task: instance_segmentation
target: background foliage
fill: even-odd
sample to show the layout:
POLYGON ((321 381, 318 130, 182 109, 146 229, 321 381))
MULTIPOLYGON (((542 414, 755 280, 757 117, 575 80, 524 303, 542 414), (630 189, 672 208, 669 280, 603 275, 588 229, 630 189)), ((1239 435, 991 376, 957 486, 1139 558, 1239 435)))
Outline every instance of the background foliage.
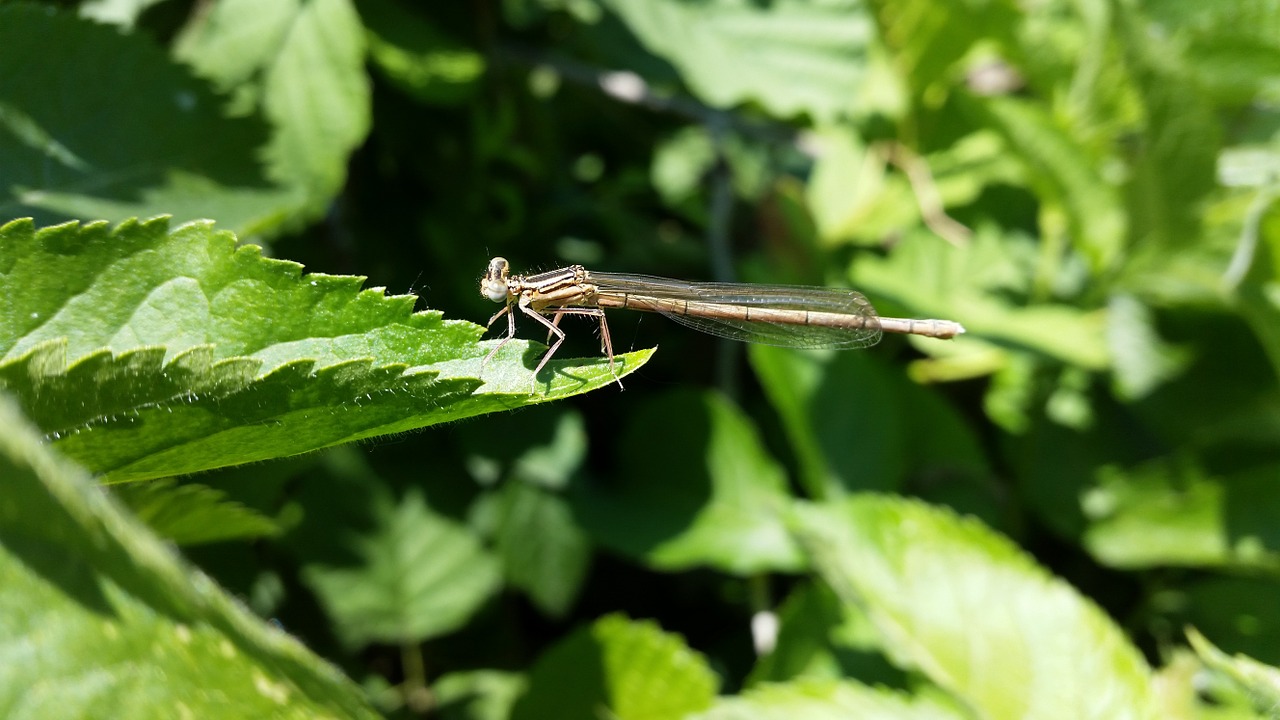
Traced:
POLYGON ((0 2, 0 714, 40 717, 377 716, 468 718, 1234 718, 1275 716, 1280 701, 1280 241, 1280 2, 1169 0, 483 0, 469 4, 370 0, 0 2), (568 264, 672 276, 858 287, 887 315, 957 319, 970 331, 954 342, 893 338, 861 353, 802 352, 719 343, 653 317, 610 316, 627 391, 619 391, 586 322, 567 322, 571 341, 528 392, 539 343, 512 341, 486 366, 482 322, 497 308, 476 294, 476 278, 493 254, 531 271, 568 264))

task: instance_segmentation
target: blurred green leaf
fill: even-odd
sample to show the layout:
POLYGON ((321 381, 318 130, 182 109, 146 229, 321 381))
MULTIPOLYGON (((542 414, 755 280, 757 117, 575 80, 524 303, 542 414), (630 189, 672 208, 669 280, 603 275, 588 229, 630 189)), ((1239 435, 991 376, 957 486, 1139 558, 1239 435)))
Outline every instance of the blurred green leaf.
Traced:
POLYGON ((496 551, 501 560, 504 574, 510 584, 526 592, 539 608, 553 617, 563 617, 580 592, 590 558, 591 546, 585 533, 577 524, 566 500, 541 488, 523 482, 507 482, 499 492, 496 511, 496 551))
POLYGON ((0 86, 0 220, 31 214, 44 224, 71 218, 105 218, 119 222, 131 217, 170 213, 183 221, 212 216, 240 234, 268 231, 301 199, 300 191, 260 168, 259 150, 268 140, 268 129, 257 117, 226 118, 220 99, 188 70, 170 61, 144 34, 123 35, 118 29, 67 15, 32 3, 7 3, 0 7, 0 67, 10 68, 0 86), (51 53, 50 48, 75 49, 51 53))
POLYGON ((1128 471, 1106 466, 1098 472, 1098 486, 1084 495, 1083 505, 1092 522, 1084 538, 1086 548, 1100 561, 1113 567, 1136 568, 1162 565, 1185 566, 1214 566, 1225 565, 1280 569, 1280 534, 1268 519, 1280 512, 1280 463, 1225 477, 1214 477, 1186 457, 1153 461, 1128 471))
MULTIPOLYGON (((1027 178, 1043 204, 1051 210, 1062 214, 1065 232, 1096 273, 1113 268, 1123 249, 1127 224, 1120 189, 1099 176, 1098 162, 1091 162, 1090 149, 1082 147, 1041 105, 1013 97, 967 98, 964 104, 985 124, 1000 132, 1008 146, 1026 165, 1027 178)), ((1051 223, 1046 232, 1058 231, 1051 223)))
POLYGON ((1107 341, 1113 362, 1115 387, 1118 394, 1125 399, 1141 398, 1158 385, 1181 372, 1190 360, 1189 351, 1164 342, 1157 333, 1151 311, 1137 299, 1129 295, 1117 294, 1112 297, 1108 305, 1107 341))
POLYGON ((357 563, 353 566, 307 565, 302 576, 316 592, 342 639, 352 648, 371 643, 410 644, 451 632, 461 627, 500 586, 501 572, 498 560, 485 550, 467 527, 430 510, 419 492, 410 490, 398 502, 382 493, 372 503, 375 526, 370 532, 349 539, 351 552, 357 563))
POLYGON ((597 479, 583 485, 574 498, 576 517, 599 544, 667 571, 707 565, 735 575, 750 575, 769 570, 794 571, 802 564, 798 549, 787 533, 781 517, 789 502, 785 476, 777 463, 764 452, 757 432, 742 412, 718 395, 685 391, 668 394, 643 404, 627 422, 622 440, 622 455, 629 459, 613 484, 597 479), (680 418, 679 433, 665 433, 661 430, 674 418, 680 418))
POLYGON ((1008 0, 872 0, 873 15, 880 26, 880 33, 884 43, 892 50, 893 64, 913 93, 919 95, 936 92, 951 79, 953 66, 967 54, 974 44, 986 39, 1009 41, 1019 17, 1018 7, 1008 0))
POLYGON ((479 52, 452 39, 395 0, 362 0, 359 4, 360 17, 367 29, 370 59, 385 76, 404 91, 425 103, 447 105, 459 103, 472 95, 486 69, 485 59, 479 52))
POLYGON ((274 520, 240 504, 226 499, 226 493, 214 488, 194 483, 178 484, 171 479, 117 486, 112 493, 155 533, 178 545, 194 545, 240 539, 275 536, 281 529, 274 520))
POLYGON ((653 622, 632 620, 620 615, 609 615, 570 635, 546 652, 535 664, 529 675, 529 690, 516 704, 511 720, 538 720, 555 717, 559 720, 596 720, 602 715, 619 720, 656 720, 679 717, 708 708, 714 700, 719 681, 702 655, 689 649, 679 636, 664 632, 653 622))
POLYGON ((79 11, 80 16, 92 19, 98 22, 117 25, 125 29, 132 29, 141 14, 152 6, 158 4, 162 0, 86 0, 80 4, 79 11))
MULTIPOLYGON (((957 364, 977 349, 963 350, 974 339, 981 339, 1001 347, 1038 353, 1090 370, 1104 370, 1110 363, 1105 333, 1105 313, 1062 304, 1014 304, 1006 296, 1011 292, 1029 294, 1017 238, 980 229, 966 247, 949 246, 937 237, 922 233, 909 234, 888 257, 859 259, 851 275, 854 286, 876 301, 883 297, 892 299, 907 312, 924 317, 937 317, 960 321, 968 333, 950 344, 928 339, 914 340, 918 348, 942 355, 955 355, 957 364)), ((881 315, 892 315, 886 308, 877 306, 881 315)))
POLYGON ((1060 580, 1052 577, 1011 543, 976 522, 914 501, 860 494, 838 503, 797 507, 793 525, 820 574, 844 602, 862 607, 879 633, 887 653, 901 666, 918 670, 986 718, 1152 718, 1154 709, 1149 687, 1150 671, 1140 653, 1104 613, 1060 580))
POLYGON ((1248 269, 1238 290, 1242 314, 1263 346, 1276 373, 1280 376, 1280 203, 1276 202, 1280 195, 1274 188, 1262 191, 1244 219, 1238 243, 1244 248, 1248 269))
POLYGON ((764 346, 752 346, 749 357, 773 405, 777 409, 800 464, 804 486, 813 498, 836 497, 851 490, 887 490, 900 488, 910 476, 947 477, 950 484, 961 476, 984 477, 990 472, 975 437, 951 408, 923 389, 890 370, 870 352, 802 352, 764 346))
MULTIPOLYGON (((537 353, 525 342, 512 342, 485 368, 480 365, 486 350, 475 342, 482 329, 466 322, 444 321, 438 312, 413 313, 413 296, 386 297, 380 289, 360 290, 361 278, 302 273, 299 264, 263 258, 256 246, 235 247, 235 238, 202 222, 170 230, 165 218, 108 229, 105 224, 55 226, 37 231, 28 220, 0 226, 0 385, 17 394, 35 421, 61 450, 111 481, 164 477, 287 455, 569 395, 613 380, 603 360, 581 368, 564 361, 552 362, 547 394, 530 394, 530 373, 537 353)), ((648 351, 617 358, 623 375, 648 351)))
POLYGON ((460 427, 458 433, 472 477, 482 486, 491 486, 502 480, 523 483, 554 491, 564 490, 586 459, 588 436, 581 413, 559 406, 540 406, 518 414, 498 414, 483 425, 473 424, 460 427))
POLYGON ((1276 5, 1268 0, 1250 0, 1228 3, 1202 3, 1191 0, 1161 0, 1143 4, 1143 10, 1150 18, 1152 28, 1167 36, 1170 45, 1182 51, 1178 54, 1166 53, 1179 59, 1178 69, 1193 75, 1197 85, 1206 88, 1227 103, 1249 103, 1260 91, 1260 79, 1264 83, 1280 74, 1280 42, 1273 31, 1280 19, 1276 5))
POLYGON ((774 650, 760 657, 744 684, 751 687, 800 679, 836 680, 842 678, 857 678, 862 682, 891 686, 904 685, 904 674, 890 665, 879 653, 879 641, 865 614, 857 607, 842 603, 828 586, 818 581, 809 581, 793 590, 778 611, 779 629, 774 650))
POLYGON ((100 717, 161 718, 184 712, 200 717, 376 717, 357 687, 293 639, 254 617, 203 574, 188 566, 94 486, 87 474, 44 445, 9 397, 0 395, 0 474, 5 486, 0 498, 0 643, 7 659, 0 666, 0 714, 12 717, 96 718, 100 717))
POLYGON ((857 99, 866 81, 868 44, 872 42, 874 29, 865 5, 857 0, 823 4, 789 1, 760 6, 722 0, 693 4, 669 0, 601 0, 604 6, 616 13, 649 50, 674 65, 692 92, 706 103, 723 108, 749 102, 757 104, 776 117, 790 118, 804 113, 823 122, 854 114, 858 109, 857 99))
POLYGON ((1251 697, 1258 711, 1272 717, 1277 707, 1280 707, 1280 668, 1261 663, 1243 654, 1229 656, 1211 643, 1198 631, 1191 627, 1188 631, 1188 639, 1199 657, 1208 667, 1225 676, 1242 689, 1251 697))
POLYGON ((915 197, 903 176, 889 173, 886 150, 866 146, 853 127, 836 125, 824 128, 816 133, 814 139, 819 149, 807 190, 806 199, 822 242, 831 245, 851 240, 869 244, 882 242, 883 237, 920 220, 915 197))
POLYGON ((712 710, 692 716, 690 720, 790 720, 796 718, 819 720, 843 720, 849 718, 876 718, 886 720, 961 720, 972 716, 965 710, 936 697, 914 697, 891 689, 869 687, 852 681, 822 680, 806 680, 793 683, 764 685, 752 689, 737 697, 721 698, 712 710))
POLYGON ((431 686, 431 692, 437 704, 434 711, 443 720, 507 720, 517 699, 526 689, 527 681, 522 674, 490 670, 479 670, 449 673, 438 678, 431 686))
POLYGON ((318 217, 345 180, 349 153, 363 142, 369 129, 371 94, 365 68, 364 30, 350 0, 217 0, 204 12, 196 14, 175 47, 175 56, 226 92, 234 93, 236 112, 257 111, 271 123, 274 133, 261 153, 271 180, 304 190, 306 205, 300 209, 307 217, 318 217), (254 17, 253 23, 243 23, 240 18, 254 17))

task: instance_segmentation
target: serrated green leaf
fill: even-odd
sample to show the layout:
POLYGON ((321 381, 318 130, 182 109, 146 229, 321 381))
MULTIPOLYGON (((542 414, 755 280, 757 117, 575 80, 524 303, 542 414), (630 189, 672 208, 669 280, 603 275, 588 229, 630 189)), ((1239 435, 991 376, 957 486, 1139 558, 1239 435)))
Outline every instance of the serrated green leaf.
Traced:
POLYGON ((1237 653, 1233 656, 1229 656, 1211 643, 1200 632, 1190 627, 1187 632, 1189 641, 1202 661, 1209 667, 1225 676, 1247 693, 1258 710, 1272 717, 1280 704, 1280 669, 1257 661, 1245 655, 1237 653))
POLYGON ((740 696, 720 699, 712 710, 689 717, 689 720, 789 720, 800 718, 807 720, 845 720, 849 718, 875 718, 881 720, 962 720, 972 717, 968 713, 937 698, 915 697, 891 689, 869 687, 850 681, 808 680, 785 684, 770 684, 751 689, 740 696))
POLYGON ((195 569, 190 568, 141 525, 100 492, 85 473, 49 449, 7 396, 0 398, 0 474, 5 488, 0 495, 0 698, 0 715, 15 717, 98 718, 102 717, 165 718, 186 714, 195 717, 376 717, 357 687, 290 637, 264 624, 195 569))
POLYGON ((175 47, 176 56, 224 90, 236 92, 238 111, 257 110, 272 123, 275 132, 262 152, 271 178, 306 191, 308 215, 318 215, 345 180, 348 155, 363 141, 370 127, 371 93, 365 70, 364 29, 351 1, 343 0, 217 0, 206 12, 197 14, 175 47))
POLYGON ((354 648, 373 642, 410 644, 451 632, 461 627, 500 586, 501 574, 497 560, 481 547, 478 539, 467 527, 430 510, 419 491, 410 491, 397 503, 382 494, 373 501, 375 527, 370 533, 351 539, 350 550, 358 565, 351 567, 309 565, 303 568, 303 578, 316 592, 344 641, 354 648))
POLYGON ((275 536, 281 529, 275 521, 237 503, 226 500, 226 494, 220 490, 196 483, 184 483, 179 485, 169 479, 150 482, 119 486, 112 493, 156 533, 168 540, 180 545, 193 545, 231 540, 275 536))
POLYGON ((664 632, 653 622, 632 620, 620 615, 609 615, 574 633, 545 653, 534 666, 529 677, 529 691, 517 702, 511 720, 538 720, 555 717, 559 720, 597 720, 603 712, 617 720, 660 720, 679 717, 709 708, 720 683, 702 655, 689 649, 679 636, 664 632))
POLYGON ((299 189, 271 181, 260 167, 258 152, 268 139, 268 127, 255 117, 226 118, 220 99, 188 70, 170 61, 145 34, 124 35, 115 28, 80 19, 29 2, 0 5, 0 67, 12 68, 0 85, 0 219, 33 214, 42 224, 73 218, 105 218, 119 222, 131 217, 171 213, 181 221, 213 216, 238 233, 269 230, 303 198, 299 189), (50 48, 74 48, 74 53, 50 52, 50 48))
MULTIPOLYGON (((475 342, 483 329, 469 323, 443 320, 439 312, 413 312, 413 296, 388 297, 379 289, 360 290, 361 278, 302 273, 299 264, 264 258, 256 246, 235 247, 235 237, 201 222, 170 230, 164 218, 143 223, 64 225, 37 231, 29 220, 0 226, 0 385, 17 394, 38 425, 62 451, 111 481, 156 478, 300 453, 338 444, 571 395, 613 381, 605 360, 584 365, 559 360, 549 363, 542 392, 530 393, 530 371, 540 352, 524 341, 511 342, 484 368, 485 348, 475 342)), ((617 357, 620 375, 632 371, 651 350, 617 357)))
POLYGON ((905 667, 915 668, 987 718, 1153 718, 1155 708, 1150 692, 1150 671, 1140 653, 1100 609, 1039 567, 1011 543, 976 522, 914 501, 860 494, 840 503, 797 507, 793 526, 820 573, 844 602, 860 605, 877 629, 890 657, 905 667))
POLYGON ((764 7, 722 0, 693 4, 667 0, 604 0, 603 4, 618 15, 649 50, 675 66, 694 94, 710 105, 724 108, 751 101, 777 117, 788 118, 803 114, 826 121, 854 114, 865 82, 868 47, 875 31, 863 3, 854 1, 835 6, 798 2, 776 2, 764 7))
POLYGON ((623 439, 623 456, 633 459, 623 467, 616 483, 585 482, 574 498, 576 516, 592 537, 605 546, 666 570, 708 566, 740 576, 773 570, 794 571, 801 566, 798 550, 784 528, 782 515, 790 499, 781 467, 763 450, 757 431, 740 411, 718 395, 677 392, 647 403, 631 417, 623 439), (663 427, 670 418, 679 418, 681 431, 661 438, 661 452, 654 451, 654 428, 663 427))

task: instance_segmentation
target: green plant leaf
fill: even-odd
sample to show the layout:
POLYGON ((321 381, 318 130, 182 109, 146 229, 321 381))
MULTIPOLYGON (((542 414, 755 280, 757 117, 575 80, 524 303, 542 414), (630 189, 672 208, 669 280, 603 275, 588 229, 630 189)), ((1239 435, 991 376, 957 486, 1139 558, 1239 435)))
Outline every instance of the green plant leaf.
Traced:
POLYGON ((714 700, 719 681, 702 655, 689 649, 681 637, 664 632, 653 622, 632 620, 620 615, 610 615, 598 620, 589 627, 578 630, 547 651, 535 664, 529 676, 529 690, 517 703, 511 720, 537 720, 554 717, 560 720, 595 720, 603 715, 618 720, 656 720, 679 717, 708 708, 714 700))
POLYGON ((466 526, 431 511, 420 493, 412 490, 397 502, 383 492, 372 503, 375 526, 369 533, 350 539, 350 551, 356 564, 350 567, 313 564, 304 567, 303 578, 316 592, 344 641, 350 646, 359 647, 372 642, 411 644, 459 629, 501 585, 499 561, 481 547, 478 539, 466 526))
POLYGON ((1229 566, 1280 569, 1280 537, 1272 520, 1280 510, 1280 488, 1275 481, 1280 465, 1269 464, 1224 476, 1212 476, 1188 457, 1158 459, 1127 471, 1112 466, 1099 469, 1098 486, 1086 493, 1082 504, 1091 521, 1083 544, 1096 559, 1115 568, 1140 568, 1156 566, 1229 566))
MULTIPOLYGON (((929 234, 918 232, 908 235, 888 257, 859 259, 851 274, 853 285, 875 300, 890 298, 907 311, 922 317, 938 317, 960 321, 968 333, 950 344, 922 338, 915 342, 917 348, 944 356, 955 355, 957 364, 979 350, 968 344, 978 338, 1001 347, 1033 352, 1093 371, 1107 368, 1111 361, 1106 342, 1106 313, 1058 303, 1031 303, 1015 307, 1006 296, 1012 291, 1024 295, 1031 293, 1024 280, 1012 286, 1014 277, 1026 276, 1017 259, 1022 253, 1017 238, 980 230, 966 247, 954 247, 929 234)), ((881 315, 890 315, 889 308, 879 308, 881 315)))
POLYGON ((1197 630, 1190 628, 1187 632, 1190 643, 1201 660, 1210 668, 1223 675, 1247 694, 1260 712, 1272 717, 1277 707, 1280 707, 1280 668, 1261 663, 1245 655, 1238 653, 1230 657, 1210 642, 1197 630))
POLYGON ((0 395, 0 546, 0 642, 5 660, 0 666, 0 716, 78 718, 105 717, 158 718, 187 713, 194 717, 377 717, 357 687, 290 637, 264 624, 202 574, 188 566, 91 483, 88 475, 45 445, 8 396, 0 395))
POLYGON ((869 687, 851 681, 807 680, 793 683, 764 685, 750 690, 739 696, 719 699, 713 709, 690 717, 689 720, 791 720, 797 718, 808 720, 844 720, 850 718, 875 718, 885 720, 960 720, 973 717, 961 708, 950 705, 941 698, 915 697, 891 689, 869 687))
POLYGON ((721 0, 694 4, 665 0, 603 0, 603 4, 617 14, 649 50, 675 66, 693 93, 708 104, 722 108, 752 101, 775 116, 787 118, 803 114, 826 121, 855 114, 866 78, 868 46, 874 36, 874 27, 862 2, 816 4, 797 2, 781 2, 758 6, 721 0))
POLYGON ((1250 324, 1256 336, 1263 346, 1276 372, 1280 374, 1280 287, 1280 202, 1275 201, 1280 193, 1273 188, 1261 192, 1244 220, 1238 242, 1246 251, 1244 256, 1248 262, 1247 271, 1238 289, 1241 313, 1250 324))
POLYGON ((496 510, 496 550, 502 562, 504 574, 510 584, 526 592, 539 608, 553 617, 561 617, 567 612, 581 589, 590 557, 591 547, 587 534, 577 525, 567 500, 541 488, 522 482, 507 482, 499 492, 496 510))
POLYGON ((795 511, 794 528, 822 577, 845 603, 858 605, 868 614, 891 658, 904 667, 916 669, 987 718, 1153 718, 1154 705, 1150 692, 1150 671, 1140 653, 1100 609, 1036 565, 1013 544, 974 521, 913 501, 859 494, 837 504, 799 506, 795 511))
POLYGON ((226 500, 226 494, 220 490, 196 483, 184 483, 180 485, 171 480, 151 481, 115 487, 113 494, 156 533, 168 540, 180 545, 192 545, 240 539, 275 536, 281 531, 275 521, 238 503, 226 500))
POLYGON ((405 7, 391 0, 360 0, 360 18, 367 27, 370 59, 385 76, 404 91, 423 102, 434 105, 452 105, 460 103, 472 95, 486 69, 485 59, 481 53, 451 38, 405 7))
POLYGON ((213 216, 238 233, 260 232, 270 229, 302 199, 300 191, 265 175, 258 160, 259 149, 268 141, 268 128, 257 117, 226 118, 220 99, 188 70, 172 62, 145 34, 123 35, 116 28, 84 20, 31 3, 6 3, 0 7, 0 67, 22 69, 6 73, 0 88, 0 218, 31 215, 45 223, 74 218, 105 218, 116 221, 168 212, 182 221, 213 216), (50 48, 74 48, 74 53, 50 52, 50 48))
POLYGON ((932 394, 887 368, 873 353, 831 352, 801 352, 765 346, 750 347, 750 361, 780 417, 800 464, 803 484, 813 498, 835 497, 851 490, 894 490, 913 476, 947 477, 953 482, 964 478, 976 481, 991 474, 977 441, 952 408, 932 394))
POLYGON ((778 610, 779 628, 774 649, 760 658, 744 683, 749 687, 802 679, 836 680, 842 678, 858 678, 861 682, 903 687, 905 683, 904 673, 889 664, 879 653, 879 640, 861 608, 841 602, 827 585, 816 580, 797 586, 778 610))
POLYGON ((600 480, 582 484, 574 498, 576 516, 592 537, 605 546, 666 571, 707 565, 743 577, 770 570, 795 571, 802 565, 799 551, 787 533, 782 516, 790 500, 782 468, 763 450, 757 431, 740 411, 718 395, 678 391, 644 404, 630 420, 622 440, 624 457, 631 458, 613 484, 600 480), (680 418, 681 432, 655 438, 655 428, 661 428, 671 418, 680 418))
POLYGON ((515 701, 526 689, 527 681, 523 674, 488 670, 449 673, 438 678, 431 686, 431 692, 437 704, 434 711, 443 720, 509 720, 515 701))
POLYGON ((318 216, 345 180, 349 153, 364 140, 370 125, 371 92, 365 70, 364 28, 350 0, 217 0, 206 13, 197 13, 175 47, 175 55, 223 90, 235 93, 238 112, 253 109, 269 120, 275 132, 262 153, 271 179, 305 190, 307 202, 306 216, 318 216))
MULTIPOLYGON (((543 393, 530 393, 531 373, 538 351, 526 342, 511 342, 484 368, 486 349, 475 342, 483 330, 472 323, 442 320, 440 312, 413 312, 413 296, 386 297, 380 289, 359 290, 363 278, 302 273, 298 264, 263 258, 256 246, 235 247, 235 237, 201 222, 170 230, 164 218, 110 229, 104 224, 58 226, 37 231, 29 220, 0 226, 0 387, 16 393, 33 419, 63 452, 110 481, 156 478, 301 453, 337 444, 571 395, 612 381, 607 362, 552 361, 543 393)), ((617 357, 620 375, 632 371, 652 350, 617 357)))
POLYGON ((1008 40, 1012 36, 1019 13, 1014 3, 1004 0, 989 2, 981 0, 873 0, 872 4, 884 43, 893 51, 894 69, 901 73, 914 94, 922 95, 950 82, 953 66, 978 42, 984 39, 1008 40))
POLYGON ((1028 179, 1042 201, 1064 215, 1070 238, 1095 271, 1102 272, 1112 267, 1120 255, 1128 229, 1120 189, 1098 176, 1098 162, 1089 162, 1089 148, 1082 147, 1042 106, 1014 97, 969 98, 965 104, 980 116, 982 123, 999 131, 1013 152, 1024 160, 1028 179))
POLYGON ((80 4, 79 11, 80 16, 92 19, 98 22, 117 25, 126 30, 132 29, 142 13, 152 6, 157 4, 163 0, 87 0, 80 4))

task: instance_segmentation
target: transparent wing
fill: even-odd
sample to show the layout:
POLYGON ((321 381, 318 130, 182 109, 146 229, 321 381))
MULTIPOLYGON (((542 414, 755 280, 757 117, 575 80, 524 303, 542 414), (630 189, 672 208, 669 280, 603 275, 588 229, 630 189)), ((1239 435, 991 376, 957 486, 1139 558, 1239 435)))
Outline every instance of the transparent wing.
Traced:
POLYGON ((592 272, 589 276, 602 294, 635 296, 686 301, 729 307, 742 307, 797 311, 797 322, 774 322, 710 316, 672 311, 655 310, 676 322, 704 333, 735 340, 787 347, 806 348, 856 348, 870 346, 879 341, 881 333, 874 309, 866 298, 856 291, 810 286, 801 286, 690 282, 651 276, 592 272), (804 311, 851 316, 869 321, 866 327, 850 328, 827 327, 803 323, 804 311))

